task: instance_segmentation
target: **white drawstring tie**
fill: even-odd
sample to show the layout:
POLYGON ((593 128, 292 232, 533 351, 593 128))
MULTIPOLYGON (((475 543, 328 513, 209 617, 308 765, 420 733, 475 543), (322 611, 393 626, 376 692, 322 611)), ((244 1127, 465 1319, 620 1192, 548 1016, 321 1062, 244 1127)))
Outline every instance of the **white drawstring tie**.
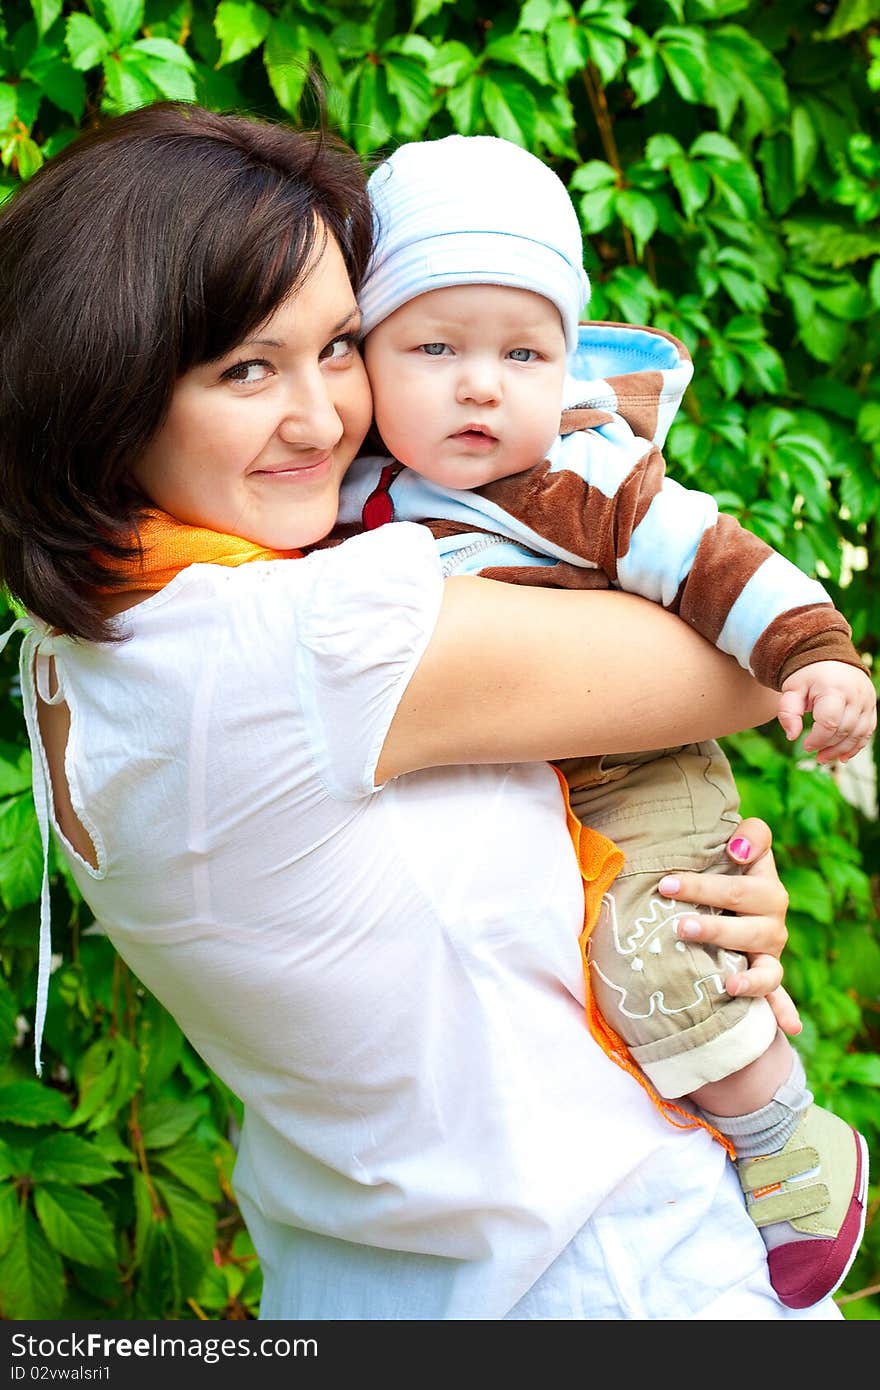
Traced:
POLYGON ((36 702, 28 699, 27 692, 31 688, 35 671, 35 695, 49 704, 58 703, 62 698, 60 683, 55 695, 51 695, 49 687, 50 660, 54 652, 55 639, 46 627, 27 617, 19 617, 0 638, 0 653, 4 650, 11 637, 18 631, 24 632, 20 653, 20 676, 25 717, 32 755, 32 780, 33 796, 43 855, 43 866, 40 899, 40 922, 36 1003, 34 1026, 35 1069, 38 1076, 42 1076, 42 1039, 47 1008, 49 981, 51 969, 51 922, 49 884, 49 867, 50 785, 49 772, 36 721, 36 702))

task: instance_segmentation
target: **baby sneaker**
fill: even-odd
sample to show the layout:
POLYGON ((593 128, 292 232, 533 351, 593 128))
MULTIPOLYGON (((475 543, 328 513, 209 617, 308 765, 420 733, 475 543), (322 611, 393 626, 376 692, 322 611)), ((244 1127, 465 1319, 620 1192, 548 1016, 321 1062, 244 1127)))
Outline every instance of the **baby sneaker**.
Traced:
POLYGON ((865 1225, 868 1172, 867 1146, 864 1138, 845 1121, 816 1105, 809 1106, 787 1143, 777 1153, 739 1161, 737 1166, 748 1209, 767 1246, 770 1280, 782 1304, 795 1309, 807 1308, 833 1293, 842 1283, 856 1255, 865 1225))

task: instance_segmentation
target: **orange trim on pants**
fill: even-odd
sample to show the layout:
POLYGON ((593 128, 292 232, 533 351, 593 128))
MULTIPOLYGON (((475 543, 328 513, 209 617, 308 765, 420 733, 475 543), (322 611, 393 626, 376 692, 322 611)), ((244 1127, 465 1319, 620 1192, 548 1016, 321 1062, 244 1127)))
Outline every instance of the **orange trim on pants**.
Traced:
POLYGON ((567 826, 574 848, 584 885, 584 923, 579 939, 585 981, 587 1021, 591 1034, 606 1055, 635 1079, 649 1095, 655 1105, 670 1123, 680 1128, 704 1128, 735 1159, 735 1151, 731 1142, 706 1121, 660 1096, 632 1057, 626 1044, 612 1028, 598 1009, 591 988, 587 949, 589 937, 597 921, 604 896, 623 867, 624 854, 611 840, 581 823, 571 809, 568 784, 558 767, 551 765, 559 780, 564 799, 567 826))

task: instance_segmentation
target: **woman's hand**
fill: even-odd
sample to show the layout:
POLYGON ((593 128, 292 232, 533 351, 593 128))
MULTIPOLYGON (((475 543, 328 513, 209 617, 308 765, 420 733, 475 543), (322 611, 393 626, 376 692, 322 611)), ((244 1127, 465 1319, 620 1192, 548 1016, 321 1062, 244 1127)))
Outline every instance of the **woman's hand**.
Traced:
POLYGON ((742 821, 728 841, 727 851, 730 859, 744 870, 739 874, 717 874, 680 871, 666 876, 660 883, 660 891, 676 899, 717 909, 719 914, 684 916, 679 923, 678 933, 683 939, 708 942, 748 955, 749 968, 728 977, 725 988, 730 995, 766 996, 782 1031, 792 1036, 803 1029, 796 1007, 781 983, 783 972, 780 957, 788 937, 785 918, 789 899, 776 868, 771 846, 772 837, 769 825, 755 817, 742 821))

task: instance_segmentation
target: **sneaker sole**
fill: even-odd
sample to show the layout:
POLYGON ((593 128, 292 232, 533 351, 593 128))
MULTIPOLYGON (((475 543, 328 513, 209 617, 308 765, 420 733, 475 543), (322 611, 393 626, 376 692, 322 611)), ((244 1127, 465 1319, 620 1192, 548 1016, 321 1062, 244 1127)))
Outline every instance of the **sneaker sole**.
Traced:
MULTIPOLYGON (((847 1215, 847 1221, 856 1207, 858 1211, 857 1227, 850 1245, 849 1254, 842 1268, 836 1272, 835 1283, 815 1293, 816 1278, 811 1284, 785 1296, 777 1290, 777 1295, 785 1306, 795 1309, 802 1309, 813 1306, 824 1298, 832 1296, 844 1281, 854 1261, 862 1240, 867 1216, 867 1193, 869 1170, 869 1159, 867 1145, 862 1135, 856 1130, 852 1129, 858 1153, 857 1188, 854 1192, 847 1215)), ((797 1246, 786 1246, 779 1249, 793 1251, 797 1246)), ((829 1257, 829 1264, 833 1254, 834 1240, 829 1257)))

